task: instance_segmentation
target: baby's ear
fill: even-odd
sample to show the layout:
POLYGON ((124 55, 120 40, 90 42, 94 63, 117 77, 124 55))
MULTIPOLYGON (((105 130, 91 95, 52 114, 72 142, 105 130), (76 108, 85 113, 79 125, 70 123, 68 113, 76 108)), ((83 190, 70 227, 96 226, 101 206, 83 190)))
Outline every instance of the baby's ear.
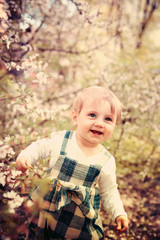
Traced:
POLYGON ((73 110, 72 113, 72 120, 75 126, 77 126, 77 123, 78 113, 73 110))

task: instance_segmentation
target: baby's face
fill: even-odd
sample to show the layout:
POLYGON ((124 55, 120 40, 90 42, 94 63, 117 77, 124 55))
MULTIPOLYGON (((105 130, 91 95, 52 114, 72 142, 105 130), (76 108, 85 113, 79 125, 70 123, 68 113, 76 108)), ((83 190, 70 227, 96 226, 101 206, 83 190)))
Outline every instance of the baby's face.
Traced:
POLYGON ((109 102, 102 100, 100 100, 97 102, 93 100, 88 99, 87 101, 83 103, 83 106, 80 113, 73 113, 75 114, 73 118, 73 120, 77 128, 76 131, 79 138, 85 145, 86 146, 91 146, 95 147, 100 143, 106 140, 111 136, 114 129, 116 125, 116 117, 111 111, 111 107, 109 102))

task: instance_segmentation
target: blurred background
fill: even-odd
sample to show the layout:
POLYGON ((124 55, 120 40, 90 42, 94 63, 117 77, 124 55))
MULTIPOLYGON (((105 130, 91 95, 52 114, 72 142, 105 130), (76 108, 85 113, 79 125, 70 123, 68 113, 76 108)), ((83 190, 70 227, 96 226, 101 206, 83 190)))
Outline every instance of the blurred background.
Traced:
POLYGON ((27 194, 37 175, 41 178, 43 174, 40 170, 45 170, 44 161, 41 161, 41 167, 37 168, 37 174, 33 173, 21 174, 15 170, 15 160, 21 150, 37 139, 49 136, 51 132, 66 129, 74 129, 70 118, 72 102, 79 91, 84 87, 95 85, 108 87, 116 94, 123 104, 123 112, 121 121, 110 140, 104 143, 105 147, 115 156, 117 164, 117 179, 124 204, 130 220, 130 228, 127 232, 120 235, 114 228, 113 223, 107 213, 102 209, 102 215, 106 239, 135 239, 156 240, 160 239, 160 205, 159 201, 160 195, 160 131, 159 127, 160 119, 160 6, 160 0, 136 0, 132 1, 124 0, 120 1, 116 0, 36 0, 0 0, 0 134, 0 209, 3 213, 0 217, 0 233, 1 239, 25 239, 26 229, 28 222, 28 215, 27 194))

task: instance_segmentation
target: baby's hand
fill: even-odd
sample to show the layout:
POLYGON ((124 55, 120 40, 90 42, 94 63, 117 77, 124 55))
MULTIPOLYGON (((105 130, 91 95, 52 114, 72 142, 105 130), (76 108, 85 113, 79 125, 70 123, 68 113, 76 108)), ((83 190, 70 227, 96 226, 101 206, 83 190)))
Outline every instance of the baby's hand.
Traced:
POLYGON ((26 159, 28 158, 21 156, 23 157, 18 157, 16 161, 16 166, 17 170, 22 170, 20 171, 24 172, 29 168, 33 169, 32 168, 32 167, 30 163, 29 159, 26 159))
POLYGON ((116 221, 117 227, 116 229, 120 231, 126 231, 124 230, 128 229, 129 219, 128 220, 127 216, 123 215, 121 215, 117 217, 115 221, 116 221))

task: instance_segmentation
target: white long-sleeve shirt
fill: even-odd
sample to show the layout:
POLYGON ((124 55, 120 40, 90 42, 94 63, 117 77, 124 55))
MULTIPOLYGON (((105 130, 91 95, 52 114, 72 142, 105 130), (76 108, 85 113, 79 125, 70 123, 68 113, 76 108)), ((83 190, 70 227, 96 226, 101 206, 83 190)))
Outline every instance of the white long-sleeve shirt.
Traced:
MULTIPOLYGON (((113 219, 120 215, 126 215, 122 202, 120 198, 119 192, 117 188, 116 177, 115 170, 116 172, 116 166, 114 157, 111 155, 110 159, 107 162, 102 168, 100 173, 99 180, 99 190, 101 197, 102 202, 104 207, 112 214, 113 219)), ((60 132, 56 132, 52 134, 50 138, 47 138, 34 142, 19 154, 19 157, 23 156, 29 159, 32 166, 39 158, 45 158, 50 157, 49 167, 54 167, 56 161, 59 156, 62 144, 64 137, 65 131, 60 132)), ((76 140, 76 132, 74 132, 71 141, 69 141, 66 148, 67 156, 78 161, 79 163, 84 164, 88 163, 89 164, 94 164, 94 162, 97 162, 97 158, 100 159, 106 149, 103 146, 101 152, 93 156, 86 156, 79 147, 76 140)))

